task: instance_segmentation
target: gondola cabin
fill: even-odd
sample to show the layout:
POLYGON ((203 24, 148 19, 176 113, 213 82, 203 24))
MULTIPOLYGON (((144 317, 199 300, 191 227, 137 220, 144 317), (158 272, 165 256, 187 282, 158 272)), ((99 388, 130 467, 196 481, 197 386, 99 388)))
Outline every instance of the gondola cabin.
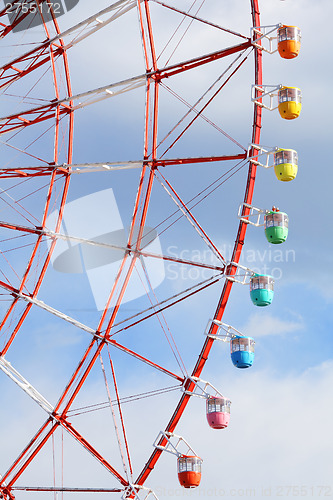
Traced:
POLYGON ((301 42, 301 32, 299 28, 295 26, 290 26, 282 25, 278 30, 278 51, 281 57, 287 59, 292 59, 298 56, 300 50, 301 42))
POLYGON ((190 456, 182 455, 177 459, 178 473, 178 478, 181 485, 185 488, 194 488, 200 485, 201 478, 201 467, 202 461, 199 457, 195 456, 190 456))
POLYGON ((301 89, 294 87, 281 87, 278 92, 278 109, 281 117, 288 120, 296 119, 300 114, 302 105, 301 103, 302 99, 301 89))
POLYGON ((221 397, 208 397, 206 404, 206 414, 208 423, 211 428, 216 429, 223 429, 227 427, 229 423, 230 419, 230 409, 231 401, 225 398, 221 397))
POLYGON ((298 155, 296 151, 291 149, 278 149, 274 154, 274 168, 275 174, 278 180, 286 182, 290 181, 295 179, 298 171, 298 155))
POLYGON ((255 343, 254 339, 250 337, 237 336, 230 339, 231 358, 234 365, 238 368, 247 368, 252 366, 254 359, 254 349, 255 343))
POLYGON ((254 305, 259 306, 266 306, 272 303, 274 292, 274 280, 271 276, 265 275, 256 274, 250 278, 250 293, 251 299, 254 305))
POLYGON ((281 212, 274 207, 271 211, 265 215, 265 234, 268 241, 273 244, 280 244, 286 241, 288 234, 288 225, 289 219, 287 213, 281 212))

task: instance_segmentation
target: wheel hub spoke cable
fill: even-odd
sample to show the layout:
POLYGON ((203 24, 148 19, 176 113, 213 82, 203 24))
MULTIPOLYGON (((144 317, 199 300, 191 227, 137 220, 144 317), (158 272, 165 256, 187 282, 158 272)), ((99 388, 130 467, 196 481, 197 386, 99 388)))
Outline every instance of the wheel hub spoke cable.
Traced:
POLYGON ((126 464, 125 457, 123 452, 122 445, 118 428, 116 418, 115 412, 113 406, 109 387, 106 374, 102 357, 101 353, 100 352, 99 357, 102 371, 106 390, 108 399, 108 401, 112 416, 114 426, 117 440, 120 454, 124 471, 128 482, 131 482, 126 464))
MULTIPOLYGON (((172 352, 179 367, 184 377, 188 375, 186 368, 179 351, 174 338, 168 325, 165 317, 162 311, 156 309, 159 302, 156 295, 154 290, 151 284, 144 260, 142 257, 139 261, 143 269, 147 282, 149 286, 149 290, 146 289, 146 294, 151 304, 163 332, 172 352), (154 305, 151 296, 152 294, 155 300, 155 304, 154 305)), ((140 280, 144 288, 146 288, 144 283, 137 269, 136 269, 140 280)))
POLYGON ((231 34, 238 36, 244 39, 248 39, 248 37, 238 32, 229 29, 208 21, 204 19, 192 15, 188 12, 182 11, 176 8, 158 0, 150 0, 152 1, 163 6, 164 7, 184 15, 184 16, 192 18, 198 21, 228 33, 231 34))
MULTIPOLYGON (((160 157, 161 158, 172 148, 187 131, 200 116, 203 112, 211 103, 217 96, 227 84, 248 58, 250 52, 248 52, 234 70, 228 77, 220 86, 217 90, 204 106, 196 114, 196 115, 183 130, 172 143, 163 153, 160 157)), ((244 54, 249 49, 247 49, 241 53, 236 58, 216 81, 191 108, 184 116, 180 121, 179 126, 182 122, 193 110, 203 99, 207 94, 221 79, 235 64, 244 54)), ((178 128, 178 124, 174 127, 178 128)))
MULTIPOLYGON (((194 0, 194 1, 190 7, 187 12, 187 17, 185 14, 182 19, 167 43, 164 47, 157 59, 158 61, 162 55, 165 51, 186 19, 192 9, 197 2, 197 0, 194 0)), ((194 20, 194 18, 192 18, 192 19, 188 26, 185 30, 183 34, 177 44, 175 48, 169 57, 166 63, 166 66, 170 61, 171 59, 178 47, 181 42, 185 36, 188 30, 192 24, 194 20)), ((206 0, 203 0, 202 4, 201 5, 196 12, 195 15, 197 15, 205 1, 206 0)))

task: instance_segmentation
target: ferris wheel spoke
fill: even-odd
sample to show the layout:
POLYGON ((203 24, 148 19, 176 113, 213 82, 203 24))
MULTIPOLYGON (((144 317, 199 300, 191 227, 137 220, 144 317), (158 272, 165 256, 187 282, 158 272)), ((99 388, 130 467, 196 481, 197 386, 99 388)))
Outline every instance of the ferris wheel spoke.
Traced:
POLYGON ((143 161, 137 161, 133 160, 135 161, 115 162, 91 163, 81 164, 63 165, 63 168, 67 170, 72 174, 92 173, 99 172, 108 172, 121 170, 142 169, 143 167, 143 161))
POLYGON ((192 15, 188 12, 183 11, 158 0, 152 0, 153 2, 169 9, 183 15, 185 17, 187 17, 200 22, 209 26, 216 28, 220 30, 240 37, 248 40, 250 38, 246 36, 245 36, 240 33, 221 26, 201 18, 196 15, 192 15))
MULTIPOLYGON (((77 431, 72 424, 68 422, 66 418, 57 414, 53 410, 52 413, 45 423, 25 449, 15 461, 11 467, 4 476, 0 479, 0 485, 5 484, 6 488, 10 489, 15 483, 34 459, 60 425, 64 429, 91 455, 125 487, 129 484, 108 461, 77 431), (14 474, 14 477, 10 478, 10 474, 14 474), (48 428, 51 424, 51 428, 49 431, 48 428)), ((28 393, 31 392, 31 388, 23 390, 28 393)), ((43 408, 49 413, 50 413, 49 409, 43 408)))
MULTIPOLYGON (((55 58, 62 54, 64 50, 71 48, 111 23, 132 9, 137 6, 137 0, 121 0, 100 11, 65 31, 60 33, 53 37, 48 39, 31 50, 9 61, 0 67, 0 88, 6 87, 16 80, 21 78, 38 68, 49 62, 48 50, 52 45, 55 58), (116 10, 112 17, 102 18, 116 10), (66 38, 70 35, 74 37, 65 42, 66 38), (23 68, 19 67, 24 64, 23 68)), ((16 24, 19 24, 26 16, 17 20, 16 24)), ((19 2, 15 2, 11 5, 15 4, 19 5, 19 2)), ((0 16, 4 14, 3 11, 0 16)))
POLYGON ((226 155, 206 157, 181 158, 170 159, 164 158, 166 159, 158 159, 154 162, 154 166, 159 167, 164 167, 176 165, 178 166, 181 165, 195 164, 220 162, 221 161, 243 160, 247 158, 247 153, 239 153, 241 154, 226 155))
POLYGON ((157 170, 161 179, 157 176, 156 177, 159 181, 161 185, 173 201, 189 222, 205 243, 210 249, 213 253, 218 259, 220 261, 225 265, 225 260, 218 249, 195 218, 185 203, 184 203, 171 185, 161 173, 157 170))
POLYGON ((101 354, 100 357, 100 361, 108 399, 109 406, 111 411, 113 420, 118 443, 119 450, 121 457, 124 471, 126 475, 127 480, 131 483, 133 482, 133 470, 131 457, 129 449, 128 444, 127 436, 125 428, 123 415, 115 373, 114 368, 109 349, 108 350, 108 356, 110 364, 115 392, 117 400, 117 403, 121 426, 122 438, 119 431, 114 407, 112 400, 107 377, 106 372, 101 354), (125 452, 123 449, 123 444, 125 447, 125 452), (124 456, 126 451, 126 457, 124 456))
POLYGON ((53 413, 54 409, 52 405, 45 398, 13 367, 10 362, 6 360, 3 356, 0 356, 0 370, 4 373, 12 380, 32 399, 44 410, 50 415, 53 413))
MULTIPOLYGON (((97 339, 105 342, 148 364, 178 380, 182 380, 182 378, 133 351, 113 340, 108 339, 104 337, 104 334, 99 333, 95 330, 71 317, 37 299, 19 292, 9 285, 0 281, 0 286, 12 294, 16 296, 16 300, 20 298, 29 303, 29 306, 35 305, 40 308, 59 318, 92 335, 97 339)), ((167 301, 152 306, 155 309, 167 301)), ((7 352, 9 346, 6 344, 3 353, 7 352)), ((165 309, 160 309, 159 311, 155 311, 150 317, 165 309)))
MULTIPOLYGON (((25 148, 19 148, 10 143, 11 138, 6 141, 0 141, 1 147, 6 147, 15 151, 20 154, 25 155, 33 159, 42 163, 44 168, 47 166, 55 164, 55 158, 52 158, 52 161, 41 158, 33 154, 28 150, 32 145, 36 143, 36 141, 29 145, 25 148)), ((2 169, 0 169, 0 177, 3 177, 3 173, 8 171, 12 171, 12 173, 16 173, 16 177, 21 172, 24 177, 28 177, 28 174, 23 171, 25 170, 20 167, 16 170, 15 167, 9 167, 7 164, 2 166, 2 169)), ((52 125, 44 132, 43 132, 42 136, 46 134, 49 130, 54 129, 52 125)), ((47 171, 48 175, 52 174, 53 170, 52 168, 47 171)), ((14 136, 22 131, 22 129, 15 133, 14 132, 14 136)), ((38 140, 42 137, 40 135, 37 140, 38 140)), ((29 166, 26 171, 29 172, 29 166)))
POLYGON ((135 77, 82 93, 61 99, 56 99, 43 106, 33 108, 0 118, 0 135, 22 128, 55 118, 58 112, 60 117, 72 113, 75 109, 79 109, 87 106, 146 85, 146 75, 140 75, 135 77), (74 101, 85 99, 85 101, 74 105, 74 101))
POLYGON ((153 308, 156 313, 156 317, 159 323, 161 329, 167 341, 173 355, 181 371, 185 377, 187 374, 187 370, 177 345, 174 337, 169 326, 163 311, 161 311, 158 305, 159 302, 155 291, 150 279, 145 262, 142 258, 141 263, 147 283, 148 283, 148 289, 146 289, 146 294, 153 308))
MULTIPOLYGON (((25 226, 21 226, 17 224, 11 224, 0 220, 0 227, 24 233, 42 235, 53 239, 57 239, 79 243, 85 245, 89 245, 110 250, 110 261, 114 261, 111 252, 113 250, 121 250, 125 253, 134 254, 139 256, 173 262, 206 269, 223 272, 226 265, 220 266, 182 258, 178 258, 163 254, 158 254, 145 251, 144 246, 143 249, 136 249, 132 251, 131 249, 125 246, 115 245, 97 240, 90 240, 83 238, 81 238, 67 234, 63 234, 37 228, 30 228, 25 226)), ((0 281, 0 287, 7 289, 11 294, 13 293, 27 301, 31 301, 36 304, 46 308, 48 306, 27 294, 20 294, 20 291, 11 287, 0 281)), ((149 233, 145 235, 145 237, 149 235, 149 233)))
POLYGON ((95 334, 97 331, 82 323, 54 308, 46 304, 42 301, 27 294, 20 292, 9 285, 5 284, 6 283, 0 281, 0 287, 5 289, 13 295, 19 299, 19 298, 31 305, 35 305, 40 308, 67 322, 84 331, 91 334, 95 334))
POLYGON ((43 234, 42 230, 35 228, 37 227, 32 227, 22 226, 18 224, 14 224, 4 221, 0 221, 0 227, 7 229, 12 229, 10 230, 18 231, 23 233, 36 234, 43 234))
POLYGON ((59 422, 64 429, 76 440, 82 445, 84 449, 90 453, 94 458, 124 486, 128 486, 128 481, 122 477, 120 473, 95 449, 74 427, 71 423, 69 423, 65 417, 59 417, 59 422))
POLYGON ((165 261, 175 262, 176 263, 188 265, 194 267, 198 267, 204 269, 209 269, 215 271, 223 272, 226 266, 225 265, 221 266, 209 264, 203 262, 174 257, 168 255, 162 254, 156 254, 144 251, 145 250, 137 250, 137 254, 143 257, 158 259, 165 261))
MULTIPOLYGON (((187 201, 187 206, 190 206, 192 210, 211 194, 222 186, 231 178, 238 172, 243 169, 246 164, 244 161, 239 161, 236 165, 232 167, 204 188, 197 194, 187 201)), ((185 215, 181 211, 178 207, 178 209, 172 213, 168 216, 162 221, 153 228, 153 230, 159 230, 159 234, 160 236, 185 215), (160 229, 162 225, 163 227, 166 223, 170 224, 163 229, 160 229), (174 220, 175 216, 177 218, 174 220)))
POLYGON ((46 421, 16 459, 4 475, 0 479, 0 489, 6 491, 8 488, 9 492, 11 488, 31 463, 53 434, 58 426, 58 425, 50 416, 46 421))
POLYGON ((102 335, 96 334, 87 349, 78 366, 55 407, 55 413, 65 416, 70 409, 76 397, 80 391, 85 381, 96 362, 104 346, 107 344, 118 349, 147 364, 153 368, 183 383, 184 378, 174 373, 132 350, 124 346, 113 339, 106 338, 102 335))
MULTIPOLYGON (((41 106, 7 116, 0 117, 0 131, 0 135, 25 127, 48 120, 55 117, 57 112, 62 116, 73 112, 73 111, 135 89, 145 85, 147 78, 153 78, 159 81, 174 75, 197 67, 219 59, 228 55, 244 50, 252 44, 242 44, 237 46, 210 54, 188 61, 184 61, 180 63, 161 70, 152 71, 145 75, 139 75, 135 77, 107 85, 103 87, 61 99, 58 99, 43 106, 41 106), (78 99, 80 102, 75 104, 78 99)), ((224 83, 217 92, 219 92, 245 61, 243 60, 224 83)), ((217 95, 214 95, 195 118, 193 121, 197 118, 213 99, 217 95)))
POLYGON ((160 69, 157 73, 159 79, 170 78, 170 77, 181 73, 215 61, 233 54, 246 51, 252 44, 250 40, 240 44, 224 49, 211 53, 186 61, 169 66, 165 68, 160 69))
POLYGON ((92 488, 86 488, 64 487, 58 486, 60 487, 35 486, 37 487, 29 486, 12 486, 11 490, 16 491, 38 492, 73 493, 119 493, 123 492, 123 489, 115 488, 102 488, 98 487, 92 488))
POLYGON ((111 346, 116 348, 126 353, 140 361, 159 371, 176 380, 182 383, 184 382, 184 376, 181 376, 175 373, 147 358, 134 351, 123 345, 113 339, 106 339, 105 342, 111 346))
MULTIPOLYGON (((164 394, 180 390, 181 386, 180 383, 176 385, 168 386, 156 390, 137 393, 119 399, 119 403, 122 405, 130 403, 139 400, 152 398, 164 394)), ((91 413, 106 409, 110 406, 108 401, 104 401, 99 403, 85 406, 84 407, 74 408, 68 411, 68 418, 71 418, 85 414, 91 413)), ((118 398, 114 398, 112 401, 112 404, 118 406, 118 398)))
POLYGON ((20 113, 0 118, 0 123, 3 122, 0 126, 0 135, 6 134, 6 133, 17 130, 39 123, 46 121, 46 120, 55 119, 57 115, 57 108, 59 108, 59 116, 67 115, 71 113, 72 111, 71 107, 66 105, 61 105, 57 102, 55 102, 42 107, 34 108, 28 111, 24 111, 20 113))
POLYGON ((220 273, 222 274, 215 275, 199 283, 197 283, 191 287, 162 301, 158 303, 154 307, 152 306, 138 313, 119 322, 114 324, 114 329, 136 318, 140 318, 134 322, 115 331, 112 335, 114 335, 126 330, 154 316, 158 312, 162 312, 167 309, 185 300, 215 284, 225 277, 224 273, 220 273), (141 318, 139 317, 144 314, 148 313, 153 310, 153 312, 141 318))
POLYGON ((55 412, 64 415, 69 411, 74 400, 82 387, 83 384, 92 369, 102 350, 104 345, 100 340, 96 334, 89 344, 84 354, 80 360, 73 374, 68 382, 55 407, 55 412))
MULTIPOLYGON (((43 177, 48 176, 55 171, 57 175, 72 174, 80 175, 88 173, 120 171, 124 170, 141 169, 143 166, 143 161, 138 161, 133 160, 121 162, 109 162, 68 164, 54 165, 46 166, 46 165, 22 167, 16 167, 0 168, 0 178, 4 179, 13 178, 18 178, 43 177)), ((239 154, 234 154, 217 156, 205 157, 172 158, 158 159, 151 163, 151 167, 158 167, 179 166, 195 164, 220 162, 224 161, 241 160, 245 160, 248 153, 241 153, 239 154)))
MULTIPOLYGON (((162 87, 165 89, 173 96, 186 106, 188 110, 185 114, 172 128, 165 136, 162 140, 159 141, 158 148, 162 145, 185 120, 192 112, 196 114, 200 114, 200 118, 210 125, 227 138, 241 149, 246 153, 248 150, 219 126, 211 120, 204 114, 197 109, 198 105, 204 98, 214 87, 221 79, 226 73, 231 66, 231 65, 223 73, 196 102, 192 105, 188 102, 176 92, 168 86, 161 82, 162 87)), ((223 156, 221 160, 222 162, 224 157, 223 156)), ((226 155, 226 160, 228 157, 226 155)))
MULTIPOLYGON (((229 75, 222 83, 219 87, 204 105, 200 109, 195 111, 195 115, 192 119, 178 135, 173 141, 171 145, 164 151, 160 158, 165 155, 168 151, 174 147, 174 146, 189 129, 194 123, 202 114, 218 95, 228 83, 231 79, 240 69, 247 59, 249 55, 245 55, 229 75)), ((170 133, 161 141, 160 140, 159 146, 163 143, 166 138, 177 128, 195 107, 202 99, 200 98, 195 105, 191 107, 189 111, 185 115, 176 125, 170 133)), ((230 68, 234 66, 234 63, 244 54, 241 54, 227 69, 223 74, 223 75, 227 73, 230 68)), ((207 90, 212 90, 212 85, 211 87, 207 90)), ((219 82, 220 78, 216 81, 219 82)), ((205 96, 207 92, 203 95, 205 96)))

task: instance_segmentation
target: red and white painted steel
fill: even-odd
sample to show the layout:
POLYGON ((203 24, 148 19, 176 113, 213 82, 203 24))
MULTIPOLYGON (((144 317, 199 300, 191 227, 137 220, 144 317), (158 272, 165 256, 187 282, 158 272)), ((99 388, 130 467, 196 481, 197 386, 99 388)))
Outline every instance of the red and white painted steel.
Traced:
MULTIPOLYGON (((194 215, 169 182, 166 174, 158 179, 164 181, 178 206, 221 262, 216 266, 168 256, 149 254, 141 246, 153 189, 160 170, 190 164, 231 161, 244 162, 249 155, 253 159, 259 151, 255 148, 236 154, 222 154, 218 156, 185 158, 163 158, 158 152, 159 95, 160 87, 164 80, 234 54, 241 54, 252 49, 254 56, 254 83, 262 86, 262 54, 260 48, 254 45, 249 37, 242 35, 242 42, 237 45, 167 67, 159 68, 155 48, 149 0, 120 1, 62 34, 55 16, 51 24, 44 23, 45 40, 41 44, 9 62, 0 69, 0 89, 6 89, 45 66, 52 70, 54 97, 50 102, 4 116, 0 120, 0 135, 17 133, 43 123, 46 129, 52 123, 54 128, 54 146, 52 158, 41 160, 37 166, 4 167, 0 169, 0 178, 14 180, 45 178, 49 184, 39 225, 0 221, 0 228, 36 237, 23 275, 17 285, 5 279, 0 281, 0 288, 12 299, 1 321, 0 330, 8 327, 9 333, 2 347, 0 362, 1 369, 48 412, 46 421, 0 479, 0 491, 5 499, 14 499, 15 491, 84 492, 120 492, 130 485, 130 481, 79 433, 68 419, 68 413, 104 348, 110 346, 120 350, 177 380, 180 388, 185 381, 185 389, 163 433, 173 433, 190 399, 190 394, 196 388, 192 378, 200 377, 214 342, 212 336, 203 336, 203 347, 189 377, 185 373, 177 374, 121 344, 112 337, 117 333, 134 326, 203 290, 222 279, 225 274, 233 276, 237 267, 231 264, 226 270, 226 261, 194 215), (60 233, 61 223, 69 188, 71 175, 85 171, 100 171, 138 167, 141 171, 127 245, 116 279, 110 291, 108 302, 94 330, 40 301, 38 295, 58 238, 64 237, 60 233), (4 358, 10 356, 10 350, 32 307, 41 308, 91 335, 90 341, 71 378, 54 406, 49 403, 4 358), (143 159, 133 162, 115 163, 73 164, 73 135, 75 110, 143 85, 146 87, 146 103, 143 159), (133 8, 138 10, 146 70, 146 74, 76 95, 72 94, 67 53, 74 45, 90 36, 133 8), (23 473, 59 428, 64 429, 111 474, 119 481, 119 488, 85 488, 20 486, 19 481, 23 473), (219 271, 220 275, 156 304, 127 322, 125 326, 116 321, 137 260, 142 255, 219 271), (42 260, 38 260, 44 236, 51 236, 46 227, 46 220, 52 208, 51 202, 58 179, 62 179, 58 205, 59 215, 50 248, 42 260), (59 152, 66 142, 66 157, 59 160, 59 152), (28 278, 37 270, 38 274, 32 285, 28 278), (65 90, 65 96, 61 93, 60 80, 65 90), (136 227, 140 229, 133 245, 136 227), (109 310, 110 301, 115 301, 115 306, 109 310), (13 313, 20 304, 19 315, 13 313)), ((134 485, 143 486, 156 465, 166 443, 163 434, 157 446, 136 476, 130 475, 134 485)), ((256 176, 256 165, 252 160, 248 166, 248 174, 244 197, 243 216, 249 215, 246 204, 251 205, 256 176)), ((237 72, 246 59, 239 61, 230 74, 184 130, 177 136, 176 143, 232 78, 237 77, 237 72)), ((222 321, 233 284, 232 280, 226 278, 213 320, 222 321)), ((240 261, 247 226, 242 219, 239 224, 231 261, 236 264, 240 261)), ((260 144, 261 106, 254 105, 252 144, 260 144)), ((7 17, 10 2, 6 2, 6 7, 0 13, 0 36, 5 39, 14 27, 8 24, 7 17)), ((253 26, 260 26, 258 0, 250 0, 253 26)), ((14 25, 19 24, 27 15, 21 11, 14 25)), ((121 416, 121 431, 126 439, 125 422, 121 416)), ((213 336, 218 327, 213 321, 209 333, 213 336)), ((192 18, 196 17, 172 7, 175 12, 192 18)), ((119 408, 121 408, 114 371, 113 373, 119 408)), ((154 1, 162 7, 171 8, 162 2, 154 1)), ((132 473, 128 448, 126 455, 132 473)), ((207 311, 207 317, 212 317, 212 311, 207 311)))

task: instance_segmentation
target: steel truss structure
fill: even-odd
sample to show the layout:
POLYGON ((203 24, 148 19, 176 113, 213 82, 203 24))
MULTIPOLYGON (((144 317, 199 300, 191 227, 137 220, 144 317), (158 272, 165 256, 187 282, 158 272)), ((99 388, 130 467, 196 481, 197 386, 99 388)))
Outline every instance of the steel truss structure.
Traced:
MULTIPOLYGON (((121 492, 128 497, 139 494, 155 467, 167 443, 166 436, 174 433, 206 364, 224 315, 234 280, 224 278, 236 274, 244 243, 253 196, 259 150, 261 127, 262 50, 258 32, 253 31, 253 38, 202 19, 198 14, 174 6, 158 0, 120 0, 62 33, 49 0, 28 0, 19 7, 13 2, 7 2, 0 14, 0 28, 2 42, 10 38, 13 30, 30 15, 23 5, 36 6, 43 17, 43 4, 48 5, 50 17, 43 20, 44 40, 30 48, 22 48, 22 55, 16 55, 0 67, 0 89, 6 95, 27 80, 32 90, 14 110, 2 111, 0 121, 0 136, 3 145, 23 153, 25 161, 9 164, 4 161, 0 169, 1 183, 10 182, 9 188, 2 187, 1 203, 9 203, 18 209, 17 219, 0 220, 0 227, 8 239, 13 238, 13 245, 20 245, 20 238, 28 238, 28 255, 23 271, 15 271, 15 280, 3 271, 0 286, 6 307, 1 318, 0 331, 4 332, 0 355, 0 369, 47 413, 45 421, 2 476, 0 483, 0 497, 9 500, 29 491, 67 494, 72 492, 101 493, 121 492), (69 415, 78 396, 100 357, 108 348, 123 352, 172 379, 180 392, 180 398, 156 446, 139 471, 133 473, 115 374, 113 379, 121 425, 124 471, 120 472, 70 421, 69 415), (252 136, 248 138, 252 145, 249 151, 243 148, 237 153, 224 151, 215 156, 167 157, 159 152, 160 91, 163 84, 179 75, 234 56, 207 102, 191 105, 189 111, 190 121, 171 143, 168 152, 204 114, 210 104, 236 76, 251 52, 254 58, 255 102, 253 106, 252 136), (40 292, 59 239, 123 251, 116 278, 109 291, 109 297, 96 325, 92 327, 41 300, 40 292), (140 176, 126 246, 109 245, 63 233, 62 225, 71 179, 75 174, 136 170, 140 176), (189 376, 185 373, 178 373, 118 341, 117 334, 143 323, 218 283, 223 285, 208 334, 202 336, 203 345, 189 376), (247 165, 248 171, 242 210, 230 264, 196 217, 192 208, 176 190, 168 177, 168 171, 189 165, 217 163, 223 167, 228 162, 238 165, 247 165), (78 163, 73 161, 74 117, 78 110, 142 87, 146 91, 144 136, 144 152, 142 158, 133 160, 78 163), (89 335, 86 349, 56 403, 50 403, 9 361, 13 347, 19 341, 22 329, 32 311, 41 311, 89 335), (146 70, 142 74, 81 93, 73 93, 70 79, 69 56, 71 50, 124 15, 137 10, 146 70), (113 488, 79 488, 60 485, 46 486, 22 486, 21 477, 59 430, 63 430, 110 473, 120 486, 113 488), (234 35, 241 40, 238 44, 187 60, 161 67, 156 51, 151 11, 152 4, 192 22, 197 22, 234 35), (144 236, 154 185, 160 185, 170 197, 177 211, 189 224, 216 258, 217 264, 212 264, 163 254, 159 255, 145 249, 144 236), (126 322, 119 319, 119 313, 138 260, 147 257, 212 271, 211 277, 181 291, 157 301, 139 313, 128 317, 126 322), (9 197, 22 182, 29 188, 31 182, 44 183, 47 187, 39 207, 41 215, 37 221, 34 213, 30 214, 23 201, 9 197), (49 152, 32 150, 25 146, 13 146, 13 139, 26 133, 32 145, 35 138, 51 130, 53 138, 49 152), (54 95, 40 103, 32 98, 35 75, 37 79, 44 70, 50 73, 54 95), (47 226, 47 219, 56 205, 58 213, 55 229, 51 231, 47 226), (16 8, 16 20, 9 24, 7 15, 16 8), (46 239, 52 241, 46 251, 46 239)), ((260 26, 259 0, 250 0, 252 27, 260 26)), ((207 311, 207 318, 212 316, 212 311, 207 311)))

